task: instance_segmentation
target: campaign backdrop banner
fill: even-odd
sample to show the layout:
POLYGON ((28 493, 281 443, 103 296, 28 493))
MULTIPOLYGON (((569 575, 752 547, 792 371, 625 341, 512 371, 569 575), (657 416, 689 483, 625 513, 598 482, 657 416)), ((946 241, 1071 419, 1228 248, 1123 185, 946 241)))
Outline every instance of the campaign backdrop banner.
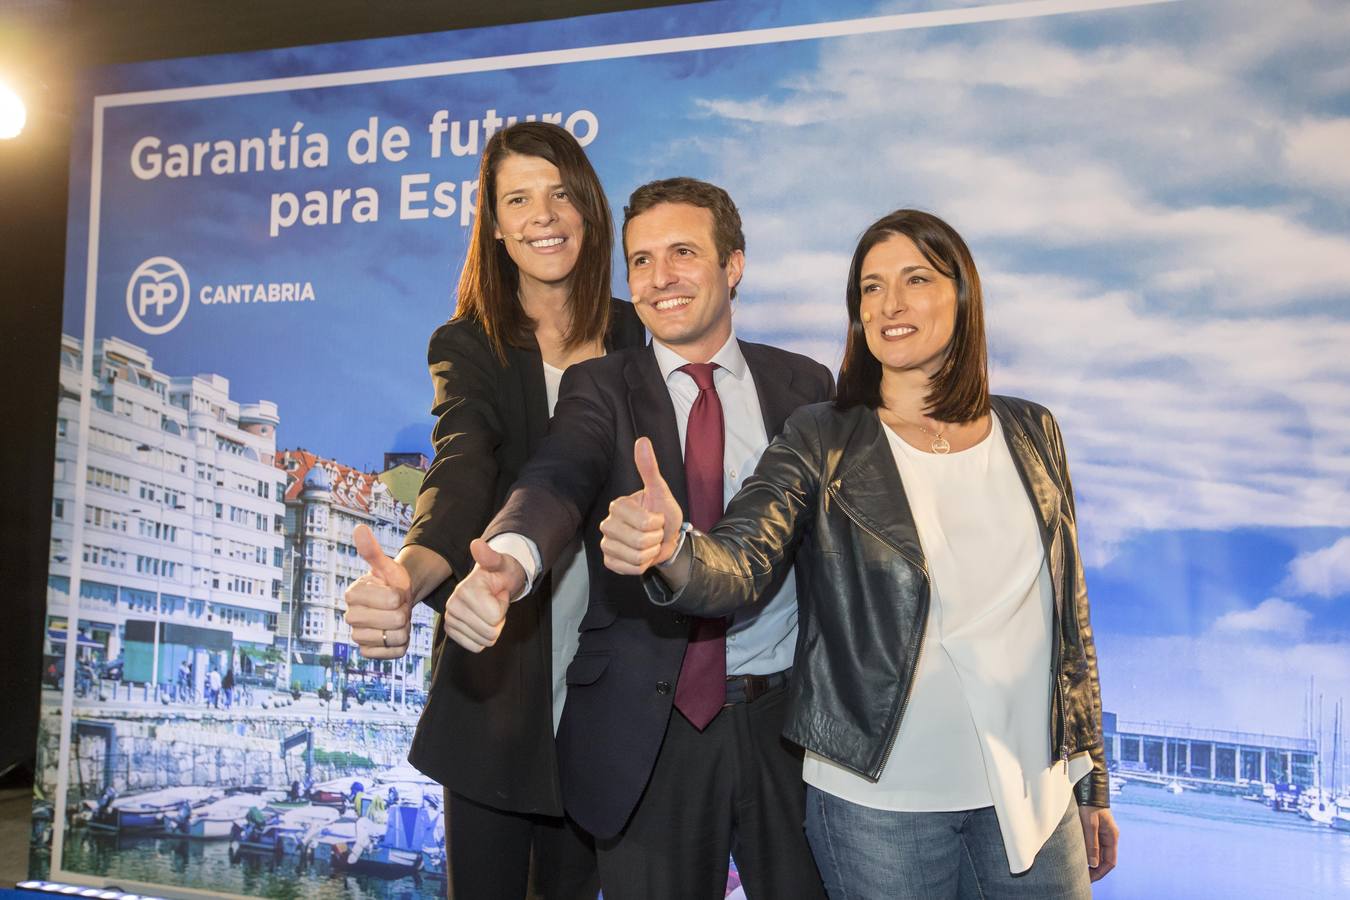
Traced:
MULTIPOLYGON (((1055 411, 1067 439, 1100 662, 1113 806, 1123 834, 1120 867, 1096 887, 1098 897, 1308 897, 1350 892, 1350 800, 1342 701, 1350 692, 1350 100, 1350 8, 1333 0, 1051 0, 999 3, 782 0, 686 6, 528 25, 129 66, 97 73, 81 110, 73 163, 39 763, 32 850, 33 874, 174 896, 439 897, 446 888, 440 788, 406 766, 406 751, 429 681, 433 616, 420 608, 408 657, 391 663, 363 659, 342 622, 342 589, 365 570, 350 541, 355 524, 370 524, 389 553, 399 548, 430 450, 425 340, 450 315, 473 212, 480 149, 493 131, 514 120, 553 120, 576 134, 600 173, 615 211, 640 182, 687 174, 725 185, 743 212, 749 248, 734 319, 738 336, 788 347, 836 368, 844 347, 846 262, 863 227, 898 206, 924 207, 948 219, 969 240, 985 284, 994 390, 1039 401, 1055 411)), ((617 253, 614 293, 628 296, 617 253)))

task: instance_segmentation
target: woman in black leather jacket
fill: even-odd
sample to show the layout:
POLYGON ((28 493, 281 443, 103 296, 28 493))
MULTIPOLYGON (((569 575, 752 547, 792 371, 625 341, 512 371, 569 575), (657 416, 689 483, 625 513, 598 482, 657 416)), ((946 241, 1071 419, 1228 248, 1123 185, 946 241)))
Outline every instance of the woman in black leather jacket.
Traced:
POLYGON ((799 409, 713 531, 702 535, 685 524, 644 439, 634 448, 646 489, 614 503, 602 528, 606 565, 618 573, 645 575, 652 601, 685 613, 716 617, 753 602, 794 560, 798 570, 800 629, 786 737, 806 748, 807 834, 832 897, 1090 897, 1090 884, 1115 866, 1117 830, 1109 810, 1097 668, 1066 458, 1058 427, 1048 410, 1025 400, 989 396, 981 290, 975 265, 961 236, 932 214, 900 209, 868 227, 854 253, 847 289, 849 332, 836 402, 799 409))

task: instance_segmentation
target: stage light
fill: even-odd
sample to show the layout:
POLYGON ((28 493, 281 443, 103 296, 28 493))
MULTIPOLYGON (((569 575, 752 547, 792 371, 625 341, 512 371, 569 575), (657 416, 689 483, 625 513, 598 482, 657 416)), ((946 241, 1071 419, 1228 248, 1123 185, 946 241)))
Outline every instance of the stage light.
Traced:
POLYGON ((26 119, 26 109, 22 98, 6 84, 0 82, 0 139, 8 139, 16 137, 22 132, 26 119))

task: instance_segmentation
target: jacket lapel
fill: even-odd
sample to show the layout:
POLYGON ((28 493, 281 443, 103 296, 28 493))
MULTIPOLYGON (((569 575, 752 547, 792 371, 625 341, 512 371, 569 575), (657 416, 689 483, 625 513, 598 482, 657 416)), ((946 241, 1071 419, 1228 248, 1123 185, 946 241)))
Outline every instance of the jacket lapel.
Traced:
POLYGON ((547 435, 549 419, 547 392, 544 376, 542 357, 531 335, 528 347, 507 346, 508 376, 514 380, 518 401, 525 413, 526 443, 530 456, 534 453, 547 435))
POLYGON ((1061 515, 1062 494, 1040 453, 1035 448, 1035 443, 1016 416, 999 402, 999 398, 995 397, 992 402, 994 415, 998 415, 1015 466, 1029 495, 1033 501, 1047 551, 1051 546, 1050 539, 1057 531, 1061 515))
POLYGON ((804 394, 793 388, 794 374, 792 367, 776 365, 762 352, 763 348, 759 345, 738 341, 742 352, 753 378, 764 422, 766 436, 771 440, 781 432, 787 417, 800 406, 818 399, 804 394))
POLYGON ((905 490, 894 461, 893 453, 875 411, 858 405, 853 411, 860 419, 842 451, 836 472, 841 473, 830 482, 828 489, 846 514, 926 572, 927 566, 905 490))
MULTIPOLYGON (((645 435, 650 438, 663 476, 681 507, 687 509, 687 492, 683 456, 673 404, 650 345, 629 355, 624 370, 629 389, 628 396, 634 439, 645 435)), ((631 447, 618 449, 631 464, 631 447)))

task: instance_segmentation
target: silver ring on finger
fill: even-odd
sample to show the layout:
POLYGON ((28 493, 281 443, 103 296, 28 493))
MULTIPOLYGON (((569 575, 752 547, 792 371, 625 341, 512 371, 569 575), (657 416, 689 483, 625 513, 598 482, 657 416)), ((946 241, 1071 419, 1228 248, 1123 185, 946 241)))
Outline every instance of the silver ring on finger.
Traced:
POLYGON ((387 630, 381 629, 381 636, 383 647, 387 649, 389 646, 388 638, 388 634, 387 630))

